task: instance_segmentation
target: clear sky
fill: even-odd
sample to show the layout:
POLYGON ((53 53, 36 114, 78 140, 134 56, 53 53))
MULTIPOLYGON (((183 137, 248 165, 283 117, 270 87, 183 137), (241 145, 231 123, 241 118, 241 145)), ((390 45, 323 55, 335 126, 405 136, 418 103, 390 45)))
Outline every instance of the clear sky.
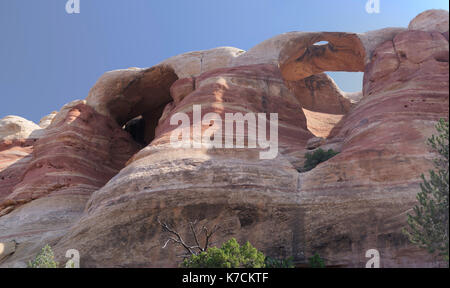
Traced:
MULTIPOLYGON (((387 27, 406 27, 411 19, 421 12, 432 8, 449 9, 448 0, 380 0, 381 10, 379 14, 368 14, 365 10, 365 0, 157 0, 81 0, 81 13, 69 15, 65 10, 66 0, 0 0, 0 118, 9 115, 18 115, 36 122, 42 117, 75 99, 84 99, 98 78, 106 71, 123 68, 152 66, 169 57, 189 51, 201 50, 222 46, 232 46, 247 50, 259 43, 278 34, 291 31, 337 31, 362 32, 387 27)), ((350 76, 338 73, 335 80, 345 91, 357 91, 361 85, 361 76, 357 74, 350 76)))

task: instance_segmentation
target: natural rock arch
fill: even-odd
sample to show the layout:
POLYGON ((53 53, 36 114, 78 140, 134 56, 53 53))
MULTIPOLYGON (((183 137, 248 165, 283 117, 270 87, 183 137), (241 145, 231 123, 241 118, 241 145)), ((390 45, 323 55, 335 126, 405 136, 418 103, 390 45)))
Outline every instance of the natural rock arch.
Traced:
POLYGON ((167 104, 175 100, 171 91, 172 85, 179 79, 189 79, 194 78, 203 73, 214 69, 228 66, 234 58, 245 52, 241 49, 230 47, 219 47, 213 49, 186 53, 172 57, 150 68, 133 68, 111 71, 103 74, 90 91, 86 100, 88 105, 92 107, 101 114, 110 117, 122 126, 133 120, 131 131, 140 126, 145 131, 135 131, 133 137, 144 138, 144 145, 149 143, 155 138, 155 130, 167 104), (138 116, 142 116, 140 124, 134 125, 138 116))
POLYGON ((170 94, 170 87, 178 78, 173 69, 167 66, 161 65, 147 69, 129 68, 131 69, 113 71, 106 73, 101 77, 90 91, 87 100, 87 104, 91 106, 98 112, 115 120, 118 124, 122 126, 136 117, 143 115, 144 123, 144 142, 150 142, 154 137, 154 130, 165 106, 172 101, 170 94))
POLYGON ((337 86, 333 79, 323 72, 330 71, 359 72, 364 71, 366 53, 363 43, 357 34, 336 32, 321 32, 317 33, 305 33, 291 34, 279 48, 278 63, 281 73, 287 85, 297 98, 308 120, 308 129, 315 135, 319 137, 328 137, 334 128, 349 111, 360 98, 361 93, 346 93, 337 86))
POLYGON ((279 59, 281 72, 285 80, 292 81, 300 80, 327 71, 364 72, 365 49, 359 37, 355 34, 351 33, 324 32, 322 33, 312 33, 292 40, 281 50, 279 59), (326 44, 314 45, 325 41, 326 44))

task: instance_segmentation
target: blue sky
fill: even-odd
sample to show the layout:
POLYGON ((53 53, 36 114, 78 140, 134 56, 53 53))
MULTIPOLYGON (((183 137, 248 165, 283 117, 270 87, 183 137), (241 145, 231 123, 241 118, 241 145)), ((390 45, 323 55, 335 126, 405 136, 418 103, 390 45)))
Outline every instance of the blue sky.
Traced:
MULTIPOLYGON (((105 71, 122 68, 152 66, 169 57, 189 51, 206 49, 222 46, 233 46, 246 50, 261 42, 278 34, 291 31, 337 31, 360 32, 393 26, 406 27, 411 19, 421 12, 432 8, 449 9, 448 0, 381 0, 381 14, 367 14, 364 7, 367 0, 157 0, 81 0, 81 13, 70 15, 65 12, 66 0, 0 0, 0 118, 9 115, 19 115, 36 122, 50 112, 75 99, 84 99, 95 82, 105 71)), ((361 87, 361 75, 356 73, 352 76, 332 73, 343 90, 354 91, 361 87)))

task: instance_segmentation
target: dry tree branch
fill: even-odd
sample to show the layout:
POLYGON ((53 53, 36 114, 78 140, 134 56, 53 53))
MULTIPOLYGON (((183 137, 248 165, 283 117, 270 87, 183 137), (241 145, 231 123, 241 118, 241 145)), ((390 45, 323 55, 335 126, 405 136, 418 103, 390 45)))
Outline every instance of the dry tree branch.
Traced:
POLYGON ((172 241, 180 245, 185 249, 192 255, 196 255, 194 251, 192 250, 193 248, 187 245, 182 238, 180 234, 172 229, 165 223, 162 223, 158 218, 158 223, 162 226, 163 230, 177 237, 177 239, 173 238, 169 238, 163 247, 164 249, 170 241, 172 241))
MULTIPOLYGON (((202 250, 198 240, 197 234, 195 229, 196 223, 197 225, 197 220, 193 222, 189 222, 189 225, 195 241, 196 243, 196 244, 200 250, 202 250)), ((201 252, 205 252, 203 251, 205 250, 201 251, 201 252)))
POLYGON ((205 234, 205 242, 204 251, 208 250, 210 239, 213 235, 215 233, 216 233, 219 228, 219 226, 215 225, 211 231, 211 232, 208 233, 208 230, 206 226, 203 226, 203 230, 205 234))
POLYGON ((173 243, 183 247, 187 252, 187 254, 176 256, 178 257, 187 258, 193 255, 198 255, 198 253, 205 252, 207 251, 211 244, 210 241, 214 234, 219 230, 219 226, 216 224, 210 232, 206 226, 202 226, 201 230, 204 234, 205 238, 205 242, 203 246, 201 245, 197 234, 198 232, 196 228, 198 221, 189 222, 189 227, 195 241, 195 245, 189 245, 185 242, 180 234, 169 226, 167 223, 163 222, 162 223, 159 218, 157 220, 164 232, 167 232, 175 237, 169 237, 168 239, 164 244, 162 248, 165 249, 170 242, 174 242, 173 243))

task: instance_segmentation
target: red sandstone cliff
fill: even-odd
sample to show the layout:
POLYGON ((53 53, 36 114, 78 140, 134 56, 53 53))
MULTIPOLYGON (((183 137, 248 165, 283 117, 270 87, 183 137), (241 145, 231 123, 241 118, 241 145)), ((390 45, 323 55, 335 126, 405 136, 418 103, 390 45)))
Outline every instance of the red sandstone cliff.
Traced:
POLYGON ((222 241, 231 237, 250 242, 270 256, 292 256, 300 264, 317 251, 332 266, 361 267, 365 264, 365 251, 374 248, 380 250, 383 267, 435 267, 441 264, 425 252, 411 246, 401 232, 419 189, 420 174, 428 170, 433 156, 426 147, 426 140, 434 131, 434 124, 440 118, 448 118, 449 86, 448 11, 427 11, 414 19, 408 28, 390 28, 361 34, 343 33, 286 33, 268 40, 246 52, 230 47, 188 53, 171 58, 152 68, 119 70, 105 73, 91 90, 86 100, 69 104, 43 121, 42 127, 12 118, 0 121, 0 240, 9 250, 0 259, 0 267, 23 267, 46 243, 54 246, 58 258, 63 259, 66 249, 78 249, 81 254, 81 265, 87 267, 170 267, 176 265, 178 251, 160 248, 165 239, 156 220, 159 216, 185 232, 187 220, 198 220, 209 225, 220 224, 222 228, 217 240, 222 241), (230 112, 279 113, 279 154, 274 160, 260 160, 258 151, 253 149, 206 149, 172 148, 169 143, 171 130, 170 117, 178 112, 185 112, 192 118, 193 104, 202 105, 202 113, 215 112, 221 115, 230 112), (339 89, 324 71, 360 71, 365 73, 362 95, 353 98, 339 89), (323 148, 331 147, 342 153, 307 173, 298 173, 311 142, 323 148), (138 116, 142 116, 144 148, 121 127, 138 116), (323 141, 315 141, 317 136, 327 138, 323 141), (328 41, 326 45, 314 45, 321 41, 328 41))

